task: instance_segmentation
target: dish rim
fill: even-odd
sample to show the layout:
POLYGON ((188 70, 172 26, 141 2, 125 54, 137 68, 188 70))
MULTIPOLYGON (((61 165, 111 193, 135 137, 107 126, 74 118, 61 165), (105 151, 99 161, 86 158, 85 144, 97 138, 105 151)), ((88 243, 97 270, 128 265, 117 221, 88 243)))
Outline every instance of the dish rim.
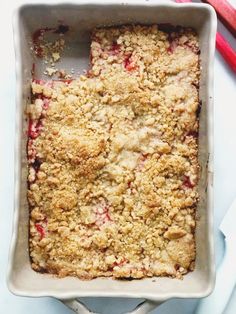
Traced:
MULTIPOLYGON (((181 3, 167 2, 155 0, 151 2, 143 2, 142 0, 128 1, 121 1, 111 0, 104 2, 92 0, 83 1, 71 0, 67 2, 64 0, 50 0, 50 2, 39 0, 33 2, 29 2, 19 5, 15 10, 13 17, 13 27, 15 55, 16 81, 16 112, 15 131, 16 129, 14 160, 15 160, 14 179, 14 211, 12 227, 12 235, 9 252, 7 276, 7 284, 10 291, 15 295, 37 297, 49 296, 64 299, 88 296, 88 292, 73 293, 69 291, 61 292, 45 290, 40 292, 34 292, 21 289, 16 287, 11 280, 11 276, 13 268, 15 247, 16 248, 19 223, 19 182, 18 182, 21 164, 21 160, 17 157, 20 148, 22 136, 18 130, 22 128, 21 104, 23 84, 21 76, 22 63, 21 58, 22 52, 18 49, 20 41, 20 32, 18 27, 20 20, 20 11, 28 7, 35 7, 39 6, 50 7, 63 6, 67 7, 74 6, 79 6, 94 5, 102 7, 113 6, 128 6, 135 7, 139 6, 160 7, 164 7, 176 9, 187 8, 196 9, 203 8, 209 12, 210 16, 210 23, 211 31, 209 31, 209 50, 208 77, 207 100, 213 96, 213 71, 215 44, 216 22, 216 15, 214 9, 207 4, 199 3, 181 3)), ((187 292, 165 293, 161 297, 154 293, 140 293, 140 295, 136 292, 132 293, 112 292, 107 291, 103 293, 90 293, 89 297, 116 297, 147 298, 152 300, 161 301, 172 298, 199 298, 207 296, 213 291, 215 275, 214 256, 213 213, 213 191, 212 182, 208 182, 208 197, 209 207, 208 225, 209 253, 210 258, 209 263, 210 267, 209 272, 209 283, 206 289, 201 292, 195 292, 185 293, 187 292)), ((210 158, 208 166, 208 175, 213 176, 213 116, 207 121, 208 129, 208 149, 210 154, 210 158)), ((210 99, 211 105, 213 100, 210 99)))

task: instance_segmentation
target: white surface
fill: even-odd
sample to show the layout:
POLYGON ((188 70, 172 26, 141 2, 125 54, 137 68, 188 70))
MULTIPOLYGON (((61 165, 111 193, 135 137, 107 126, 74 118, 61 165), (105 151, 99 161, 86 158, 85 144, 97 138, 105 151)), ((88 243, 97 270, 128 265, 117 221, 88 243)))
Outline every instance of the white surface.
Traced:
MULTIPOLYGON (((0 231, 0 313, 35 314, 68 314, 72 312, 65 308, 62 304, 55 300, 46 298, 42 299, 32 299, 16 297, 10 294, 7 289, 5 281, 5 277, 8 255, 8 249, 11 232, 11 226, 13 207, 13 170, 14 162, 13 155, 14 135, 15 131, 14 126, 15 119, 14 118, 15 107, 14 96, 15 91, 14 58, 11 21, 12 17, 12 10, 15 5, 16 1, 6 2, 0 1, 0 23, 2 38, 0 65, 0 81, 1 83, 0 94, 1 103, 0 108, 0 126, 1 130, 0 143, 1 150, 0 159, 0 196, 1 200, 0 231)), ((223 217, 225 212, 232 202, 236 195, 236 186, 235 182, 236 166, 236 77, 229 71, 219 55, 217 53, 215 65, 215 222, 217 227, 223 217)), ((111 301, 102 299, 96 300, 87 300, 92 309, 103 313, 112 314, 119 313, 126 308, 131 308, 137 302, 133 301, 128 303, 120 300, 111 301)), ((193 313, 197 302, 196 300, 172 300, 167 302, 152 313, 173 314, 189 314, 193 313)), ((223 253, 223 241, 218 229, 215 233, 216 239, 216 248, 217 260, 219 261, 223 253)), ((225 314, 234 314, 236 311, 236 288, 227 307, 225 314)), ((221 27, 222 32, 224 32, 231 41, 236 49, 236 43, 229 34, 221 27)), ((231 1, 236 7, 236 0, 231 1)), ((224 289, 224 282, 222 282, 222 289, 224 289)))
MULTIPOLYGON (((226 308, 235 285, 236 281, 236 253, 235 246, 236 236, 228 235, 225 240, 225 248, 224 257, 220 265, 217 270, 217 273, 215 287, 213 293, 209 296, 200 301, 195 314, 205 314, 207 313, 222 314, 226 308), (224 287, 222 290, 222 282, 224 287)), ((234 205, 234 210, 236 209, 234 205)))
POLYGON ((221 314, 225 309, 234 288, 236 281, 236 253, 235 246, 236 238, 235 231, 236 209, 236 200, 235 198, 223 219, 219 227, 219 228, 225 237, 225 246, 224 255, 222 260, 217 270, 217 273, 215 287, 213 293, 209 296, 200 301, 195 314, 203 314, 208 313, 221 314), (224 282, 224 289, 222 289, 222 282, 224 282))

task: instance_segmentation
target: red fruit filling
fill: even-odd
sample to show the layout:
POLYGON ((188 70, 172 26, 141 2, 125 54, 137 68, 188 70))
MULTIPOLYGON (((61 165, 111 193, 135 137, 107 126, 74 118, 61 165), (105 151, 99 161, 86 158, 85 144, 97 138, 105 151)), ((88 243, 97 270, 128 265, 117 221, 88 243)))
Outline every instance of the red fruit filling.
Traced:
POLYGON ((134 61, 132 59, 132 55, 127 56, 124 60, 124 66, 127 71, 131 71, 137 68, 137 66, 136 66, 134 61))
POLYGON ((120 48, 121 46, 115 42, 114 42, 111 47, 111 52, 113 55, 117 55, 120 51, 120 48))
POLYGON ((36 229, 40 235, 40 240, 42 240, 45 236, 45 231, 43 226, 38 223, 35 224, 36 229))
POLYGON ((170 39, 169 41, 170 45, 167 49, 167 50, 169 53, 173 53, 177 46, 178 46, 178 42, 176 40, 172 40, 170 39))
POLYGON ((141 153, 139 158, 138 163, 137 169, 141 171, 144 167, 145 162, 148 156, 148 154, 145 154, 141 153))
POLYGON ((114 266, 113 267, 117 266, 121 266, 125 264, 127 262, 126 258, 123 257, 120 262, 114 262, 114 266))
POLYGON ((102 225, 106 223, 107 222, 112 220, 110 216, 108 210, 109 212, 109 210, 108 206, 104 205, 106 206, 102 206, 102 212, 101 210, 101 206, 98 210, 98 208, 95 209, 96 216, 96 220, 95 224, 100 227, 102 225))
POLYGON ((36 139, 39 135, 42 128, 42 121, 40 120, 37 121, 29 120, 28 132, 28 136, 33 139, 36 139))
POLYGON ((198 138, 198 132, 193 130, 191 132, 190 130, 187 134, 187 136, 191 136, 195 138, 198 138))
POLYGON ((194 185, 190 180, 189 176, 184 176, 183 182, 183 186, 189 188, 193 188, 194 186, 194 185))
POLYGON ((40 79, 33 79, 33 82, 40 85, 44 85, 45 83, 45 81, 40 79))
POLYGON ((49 99, 48 98, 44 98, 43 101, 43 109, 46 110, 48 109, 49 105, 49 99))
POLYGON ((37 172, 38 172, 42 163, 39 158, 36 157, 33 163, 32 162, 32 166, 37 174, 37 172))

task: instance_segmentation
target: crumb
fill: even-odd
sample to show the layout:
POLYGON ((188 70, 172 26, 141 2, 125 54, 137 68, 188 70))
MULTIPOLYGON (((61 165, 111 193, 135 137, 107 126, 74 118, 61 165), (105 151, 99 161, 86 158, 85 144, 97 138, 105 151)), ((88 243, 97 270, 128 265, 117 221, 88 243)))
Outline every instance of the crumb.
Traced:
POLYGON ((56 62, 60 59, 60 54, 57 52, 53 52, 52 55, 53 61, 56 62))
POLYGON ((57 73, 58 69, 54 68, 47 67, 44 73, 45 74, 49 76, 51 76, 56 73, 57 73))

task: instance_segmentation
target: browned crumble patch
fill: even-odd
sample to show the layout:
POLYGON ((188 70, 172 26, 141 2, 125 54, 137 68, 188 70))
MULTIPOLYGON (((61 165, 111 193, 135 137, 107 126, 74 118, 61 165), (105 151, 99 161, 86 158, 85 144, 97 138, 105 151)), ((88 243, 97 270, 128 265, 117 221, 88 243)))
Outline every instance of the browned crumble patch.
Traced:
POLYGON ((128 26, 105 29, 97 29, 93 32, 91 47, 91 68, 88 74, 70 82, 48 82, 36 81, 32 82, 33 103, 28 106, 30 122, 28 147, 29 175, 28 199, 30 207, 30 254, 33 270, 56 274, 60 277, 69 276, 76 276, 83 279, 90 279, 101 276, 112 276, 116 278, 139 278, 157 276, 170 276, 180 278, 194 267, 195 253, 195 213, 198 196, 197 190, 198 170, 197 152, 198 116, 199 53, 198 37, 192 29, 178 27, 167 32, 159 30, 157 25, 151 26, 128 26))

